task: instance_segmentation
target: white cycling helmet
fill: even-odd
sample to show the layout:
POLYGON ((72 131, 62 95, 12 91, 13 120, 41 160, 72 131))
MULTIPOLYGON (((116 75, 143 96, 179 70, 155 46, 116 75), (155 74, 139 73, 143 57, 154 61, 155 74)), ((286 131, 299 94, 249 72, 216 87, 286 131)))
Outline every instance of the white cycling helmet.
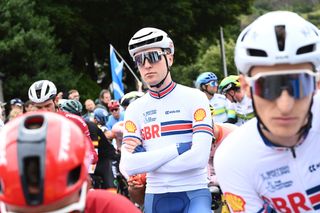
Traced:
POLYGON ((47 80, 41 80, 34 82, 30 87, 28 93, 29 98, 32 102, 37 103, 41 103, 54 98, 57 94, 57 89, 56 87, 51 81, 47 80))
POLYGON ((244 29, 239 36, 236 43, 235 52, 235 62, 238 70, 246 75, 253 66, 271 66, 277 64, 294 64, 311 62, 317 70, 320 64, 320 40, 318 28, 295 13, 286 11, 274 11, 261 16, 255 21, 244 29))
POLYGON ((166 32, 162 31, 162 30, 150 27, 146 27, 148 28, 143 28, 136 32, 130 40, 128 45, 128 49, 131 56, 132 57, 138 52, 145 49, 160 47, 159 48, 169 49, 171 50, 171 54, 174 54, 174 46, 173 42, 169 37, 166 32))

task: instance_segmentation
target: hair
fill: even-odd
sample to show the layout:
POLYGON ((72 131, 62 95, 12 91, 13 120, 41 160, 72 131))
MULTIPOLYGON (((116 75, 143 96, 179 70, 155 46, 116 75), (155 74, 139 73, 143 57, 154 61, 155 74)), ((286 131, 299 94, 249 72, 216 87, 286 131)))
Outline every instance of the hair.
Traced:
POLYGON ((111 92, 107 89, 102 89, 99 95, 99 98, 102 99, 103 99, 103 97, 105 93, 109 93, 111 96, 111 92))
POLYGON ((74 89, 72 89, 68 91, 68 98, 69 98, 71 94, 76 93, 76 92, 79 93, 78 90, 74 89))
POLYGON ((27 100, 24 104, 25 107, 29 107, 28 106, 33 104, 34 103, 30 100, 27 100))

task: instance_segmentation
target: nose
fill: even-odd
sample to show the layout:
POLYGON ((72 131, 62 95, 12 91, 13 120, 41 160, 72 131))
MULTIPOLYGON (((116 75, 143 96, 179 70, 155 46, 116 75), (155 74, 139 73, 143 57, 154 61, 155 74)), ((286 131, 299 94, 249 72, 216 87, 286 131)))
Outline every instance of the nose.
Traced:
POLYGON ((291 96, 290 95, 287 90, 283 90, 281 93, 281 95, 276 100, 276 104, 279 110, 282 114, 287 114, 291 112, 293 108, 295 103, 295 99, 291 96))
POLYGON ((143 65, 144 68, 150 68, 152 65, 146 57, 143 65))

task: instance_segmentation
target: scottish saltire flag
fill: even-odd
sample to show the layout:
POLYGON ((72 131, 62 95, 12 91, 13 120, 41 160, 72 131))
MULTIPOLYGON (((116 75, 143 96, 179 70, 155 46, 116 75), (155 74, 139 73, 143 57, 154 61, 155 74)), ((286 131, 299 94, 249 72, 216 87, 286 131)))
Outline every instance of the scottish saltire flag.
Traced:
POLYGON ((123 70, 123 61, 119 62, 116 56, 116 54, 112 45, 110 45, 110 63, 111 67, 112 81, 114 97, 115 100, 120 100, 121 98, 124 94, 124 87, 122 82, 123 70))

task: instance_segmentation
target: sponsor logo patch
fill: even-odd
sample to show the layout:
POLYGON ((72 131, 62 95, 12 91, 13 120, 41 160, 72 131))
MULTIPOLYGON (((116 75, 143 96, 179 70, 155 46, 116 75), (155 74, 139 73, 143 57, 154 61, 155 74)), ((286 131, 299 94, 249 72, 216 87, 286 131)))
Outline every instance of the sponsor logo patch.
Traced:
POLYGON ((204 109, 202 108, 198 109, 197 109, 194 114, 194 117, 195 121, 203 121, 206 116, 206 113, 204 109))
POLYGON ((227 192, 226 191, 225 196, 227 202, 234 212, 240 212, 245 211, 245 203, 244 199, 240 196, 227 192))
POLYGON ((135 133, 137 129, 136 126, 132 121, 129 120, 125 122, 125 128, 127 132, 131 133, 135 133))

